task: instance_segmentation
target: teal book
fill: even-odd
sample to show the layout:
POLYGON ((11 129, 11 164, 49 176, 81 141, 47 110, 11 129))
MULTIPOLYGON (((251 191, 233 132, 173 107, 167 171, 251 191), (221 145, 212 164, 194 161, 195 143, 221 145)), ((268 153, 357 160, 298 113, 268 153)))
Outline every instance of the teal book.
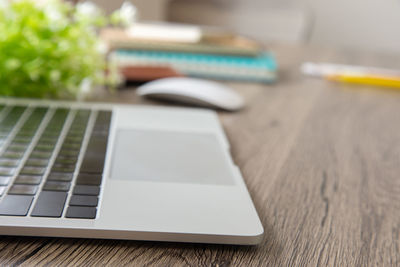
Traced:
POLYGON ((117 50, 112 53, 111 58, 116 61, 118 65, 123 66, 160 67, 169 67, 186 76, 203 78, 257 82, 264 83, 270 83, 275 81, 277 77, 277 64, 272 54, 266 52, 254 57, 210 54, 189 53, 158 51, 136 50, 117 50))

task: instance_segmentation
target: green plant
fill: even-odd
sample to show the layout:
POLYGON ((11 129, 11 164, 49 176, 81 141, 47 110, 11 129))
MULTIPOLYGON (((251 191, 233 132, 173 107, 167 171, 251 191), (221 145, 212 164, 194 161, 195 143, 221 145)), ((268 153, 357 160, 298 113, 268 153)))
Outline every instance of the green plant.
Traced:
MULTIPOLYGON (((91 84, 105 83, 105 76, 106 62, 96 30, 108 23, 108 18, 103 15, 101 11, 91 4, 83 4, 76 6, 60 0, 39 1, 31 0, 22 0, 14 1, 0 0, 0 95, 6 96, 29 97, 76 98, 81 92, 83 88, 89 88, 91 84)), ((114 19, 119 17, 114 14, 114 19)))

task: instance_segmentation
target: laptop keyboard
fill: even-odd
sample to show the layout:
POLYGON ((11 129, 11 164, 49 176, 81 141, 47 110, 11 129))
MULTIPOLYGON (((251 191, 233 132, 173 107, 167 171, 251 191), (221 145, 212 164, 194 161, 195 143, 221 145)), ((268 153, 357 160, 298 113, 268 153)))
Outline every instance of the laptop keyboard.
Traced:
POLYGON ((92 219, 96 218, 98 204, 111 118, 111 111, 98 111, 86 109, 77 109, 38 107, 0 105, 0 216, 22 216, 85 219, 92 219))

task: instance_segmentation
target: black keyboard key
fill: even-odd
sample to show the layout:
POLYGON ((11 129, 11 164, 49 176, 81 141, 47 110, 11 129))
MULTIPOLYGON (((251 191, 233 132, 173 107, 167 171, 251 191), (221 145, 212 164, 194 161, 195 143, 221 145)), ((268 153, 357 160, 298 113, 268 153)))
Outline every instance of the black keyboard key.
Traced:
POLYGON ((0 176, 12 176, 15 172, 15 168, 5 167, 0 167, 0 176))
POLYGON ((21 184, 36 185, 40 184, 41 180, 42 180, 42 176, 23 175, 19 175, 14 182, 16 184, 21 184))
POLYGON ((77 178, 76 183, 78 185, 93 185, 97 186, 101 184, 102 178, 102 174, 92 174, 80 173, 77 178))
POLYGON ((75 157, 77 158, 80 152, 79 150, 60 150, 59 155, 59 156, 68 157, 75 157))
POLYGON ((61 127, 63 124, 69 112, 69 110, 64 108, 59 108, 54 114, 51 120, 51 124, 48 125, 52 127, 58 126, 61 127))
POLYGON ((5 186, 0 186, 0 198, 5 192, 7 187, 5 186))
POLYGON ((69 131, 68 134, 70 136, 83 136, 85 132, 85 128, 81 128, 72 126, 69 131))
POLYGON ((57 139, 59 136, 60 132, 48 131, 46 131, 42 133, 41 138, 57 139))
POLYGON ((29 132, 21 131, 15 136, 18 138, 23 138, 31 140, 34 134, 29 132))
POLYGON ((94 128, 92 132, 92 136, 101 137, 109 136, 108 135, 109 128, 107 127, 102 127, 100 128, 94 128))
POLYGON ((49 161, 48 159, 40 159, 30 158, 30 160, 29 158, 25 164, 25 166, 29 166, 42 167, 46 167, 48 165, 49 161))
POLYGON ((24 130, 29 131, 34 133, 40 124, 45 115, 47 111, 47 108, 42 107, 38 107, 34 109, 34 110, 23 126, 21 130, 24 130))
POLYGON ((79 143, 64 143, 62 147, 62 150, 80 150, 81 146, 81 144, 79 143))
POLYGON ((13 139, 13 143, 28 145, 31 141, 31 139, 30 138, 16 137, 13 139))
POLYGON ((75 170, 75 165, 67 164, 54 164, 52 168, 53 173, 54 172, 67 173, 73 173, 75 170))
POLYGON ((77 131, 73 129, 70 129, 68 132, 67 137, 78 138, 83 138, 84 136, 84 131, 77 131))
POLYGON ((0 159, 0 166, 5 167, 14 167, 18 166, 19 160, 15 159, 0 159))
POLYGON ((67 210, 66 217, 68 218, 87 219, 94 219, 96 216, 97 209, 94 207, 85 207, 73 206, 69 206, 67 210))
POLYGON ((54 173, 52 172, 48 175, 47 180, 52 181, 59 181, 68 182, 72 180, 73 176, 73 174, 71 173, 54 173))
POLYGON ((99 111, 98 115, 87 147, 81 167, 80 172, 87 173, 102 173, 104 168, 104 164, 107 147, 109 126, 111 118, 111 112, 107 111, 99 111))
POLYGON ((28 212, 33 199, 33 197, 31 196, 19 195, 6 195, 2 201, 0 203, 0 215, 15 216, 26 216, 28 212))
POLYGON ((32 140, 33 137, 35 133, 35 131, 21 131, 15 136, 18 137, 22 137, 32 140))
POLYGON ((8 185, 9 181, 10 183, 11 177, 8 177, 0 176, 0 185, 8 185))
POLYGON ((12 186, 8 192, 8 194, 17 195, 35 195, 37 191, 38 187, 34 185, 24 185, 16 184, 12 186))
POLYGON ((17 106, 19 107, 13 107, 9 112, 3 121, 0 122, 0 128, 5 130, 8 129, 12 129, 18 121, 25 110, 25 107, 21 107, 17 106))
POLYGON ((22 143, 18 142, 18 139, 16 138, 14 138, 11 143, 10 142, 9 148, 12 147, 13 147, 17 150, 22 149, 20 150, 26 149, 29 145, 29 143, 22 143))
POLYGON ((93 153, 100 153, 105 154, 107 146, 107 143, 108 137, 104 136, 98 137, 100 136, 92 136, 89 141, 88 148, 87 146, 87 151, 89 151, 93 153))
POLYGON ((20 173, 20 174, 31 175, 43 175, 45 173, 46 169, 46 168, 41 167, 37 167, 25 166, 27 167, 23 167, 20 173))
POLYGON ((58 136, 56 137, 46 137, 42 136, 39 140, 40 141, 36 144, 41 144, 45 145, 48 144, 52 144, 52 145, 56 144, 57 140, 58 140, 58 136))
POLYGON ((74 187, 73 194, 76 195, 89 195, 98 196, 100 192, 100 188, 99 186, 83 185, 77 185, 74 187))
POLYGON ((51 152, 37 151, 34 150, 31 154, 30 157, 33 158, 44 159, 48 159, 50 158, 52 154, 51 152))
POLYGON ((54 148, 54 146, 50 145, 39 145, 39 144, 35 146, 35 150, 37 151, 52 152, 54 148))
POLYGON ((104 168, 105 158, 105 152, 103 152, 104 154, 88 151, 86 151, 85 155, 80 168, 80 172, 87 173, 102 173, 104 168))
POLYGON ((31 214, 31 216, 38 217, 61 217, 64 207, 67 196, 67 193, 63 192, 42 191, 40 194, 31 214))
POLYGON ((76 164, 77 160, 77 158, 75 157, 57 157, 55 163, 56 164, 76 164))
POLYGON ((27 145, 15 144, 11 144, 7 149, 7 151, 18 152, 25 152, 28 146, 27 145))
POLYGON ((80 145, 81 144, 84 137, 83 136, 75 137, 71 136, 67 136, 64 141, 66 142, 64 143, 69 143, 76 144, 80 145))
POLYGON ((62 191, 66 192, 69 191, 70 187, 70 183, 68 182, 51 181, 47 181, 44 185, 43 190, 46 191, 62 191))
POLYGON ((96 196, 77 195, 73 195, 70 200, 69 205, 72 206, 83 206, 96 207, 98 203, 98 197, 96 196))
POLYGON ((38 143, 37 142, 36 146, 43 147, 51 147, 53 151, 58 140, 58 138, 54 138, 52 139, 40 139, 38 143))
POLYGON ((3 158, 12 159, 21 159, 23 157, 24 153, 25 152, 20 152, 6 151, 2 156, 3 158))
POLYGON ((107 126, 110 124, 111 116, 112 111, 99 111, 98 114, 97 119, 96 117, 95 127, 102 126, 102 127, 107 126))
POLYGON ((81 109, 77 110, 77 111, 75 120, 78 121, 86 121, 88 119, 90 112, 90 110, 86 109, 81 109))

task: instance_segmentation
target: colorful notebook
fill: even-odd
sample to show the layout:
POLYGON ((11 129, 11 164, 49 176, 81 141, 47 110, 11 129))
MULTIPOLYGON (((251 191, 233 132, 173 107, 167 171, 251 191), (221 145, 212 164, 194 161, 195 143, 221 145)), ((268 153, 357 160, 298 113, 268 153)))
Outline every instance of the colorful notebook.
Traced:
POLYGON ((111 53, 112 60, 115 60, 119 66, 124 67, 129 66, 168 67, 186 76, 215 79, 245 81, 267 83, 275 82, 277 76, 277 65, 273 56, 268 53, 262 53, 255 57, 234 56, 210 54, 186 53, 159 51, 131 50, 117 50, 111 53))

